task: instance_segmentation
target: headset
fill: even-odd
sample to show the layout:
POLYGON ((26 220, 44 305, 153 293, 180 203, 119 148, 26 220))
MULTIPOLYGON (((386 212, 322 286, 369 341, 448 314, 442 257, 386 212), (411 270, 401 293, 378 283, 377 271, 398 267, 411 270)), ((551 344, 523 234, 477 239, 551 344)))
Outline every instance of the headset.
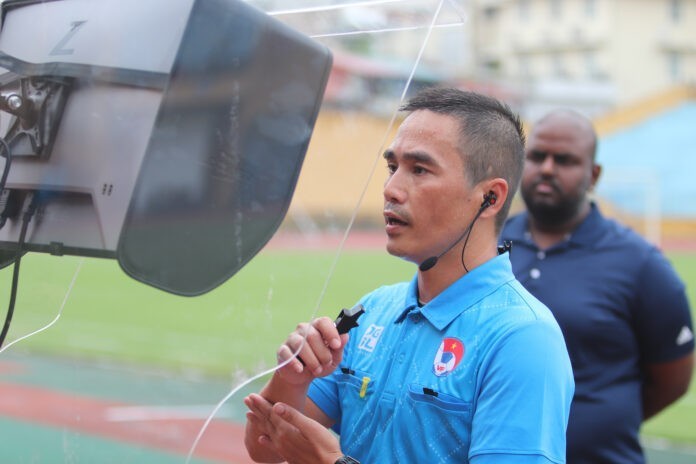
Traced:
MULTIPOLYGON (((440 258, 449 251, 466 236, 464 247, 465 249, 469 236, 470 232, 476 221, 484 210, 493 205, 497 202, 497 195, 492 191, 490 191, 484 195, 480 208, 471 222, 461 235, 450 246, 437 256, 432 256, 423 261, 419 266, 419 271, 426 271, 434 267, 440 258)), ((464 264, 462 259, 462 263, 464 266, 465 270, 469 271, 464 264)), ((464 249, 462 251, 462 255, 463 257, 464 249)))

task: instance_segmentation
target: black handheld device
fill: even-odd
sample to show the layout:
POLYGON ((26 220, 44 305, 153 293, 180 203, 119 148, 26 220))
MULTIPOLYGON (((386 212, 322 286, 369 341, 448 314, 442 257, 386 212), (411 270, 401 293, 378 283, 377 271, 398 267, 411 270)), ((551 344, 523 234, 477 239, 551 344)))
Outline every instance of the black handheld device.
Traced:
MULTIPOLYGON (((353 328, 359 325, 357 321, 361 315, 365 312, 364 308, 362 304, 358 304, 350 309, 343 308, 337 317, 334 321, 336 327, 339 334, 343 334, 346 333, 353 328)), ((305 364, 301 357, 297 355, 297 358, 304 366, 305 364)))
POLYGON ((360 316, 365 312, 363 305, 359 304, 350 309, 342 309, 338 316, 334 322, 339 334, 343 334, 348 332, 351 329, 359 325, 357 321, 360 316))

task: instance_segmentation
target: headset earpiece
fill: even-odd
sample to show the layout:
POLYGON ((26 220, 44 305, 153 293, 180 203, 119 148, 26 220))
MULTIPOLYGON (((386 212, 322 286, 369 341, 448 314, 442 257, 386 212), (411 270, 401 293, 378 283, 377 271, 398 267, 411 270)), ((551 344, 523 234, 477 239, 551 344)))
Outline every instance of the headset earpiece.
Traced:
POLYGON ((481 203, 481 208, 484 209, 490 206, 495 204, 497 200, 497 196, 496 195, 493 191, 489 191, 488 193, 484 195, 482 205, 481 203))

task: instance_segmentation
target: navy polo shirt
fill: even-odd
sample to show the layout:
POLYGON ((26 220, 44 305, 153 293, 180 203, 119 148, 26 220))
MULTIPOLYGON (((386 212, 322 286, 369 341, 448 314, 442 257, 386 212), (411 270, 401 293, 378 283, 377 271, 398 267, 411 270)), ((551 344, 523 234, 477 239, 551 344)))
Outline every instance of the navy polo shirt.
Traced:
POLYGON ((568 461, 575 463, 644 463, 638 435, 642 419, 641 386, 641 364, 674 360, 690 353, 694 347, 691 317, 684 285, 662 253, 634 232, 612 220, 604 218, 594 203, 589 215, 569 237, 547 250, 540 250, 532 240, 528 230, 528 215, 524 213, 510 219, 501 234, 501 241, 512 241, 511 259, 514 274, 527 289, 550 308, 564 333, 574 373, 576 387, 568 428, 568 461))

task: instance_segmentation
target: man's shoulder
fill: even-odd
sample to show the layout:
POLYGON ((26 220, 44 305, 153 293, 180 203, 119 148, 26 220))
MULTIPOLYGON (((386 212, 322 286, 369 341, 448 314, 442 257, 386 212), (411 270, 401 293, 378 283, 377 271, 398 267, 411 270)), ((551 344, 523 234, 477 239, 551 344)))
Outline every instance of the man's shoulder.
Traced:
POLYGON ((524 233, 526 221, 527 213, 525 212, 521 212, 516 214, 509 217, 505 222, 502 229, 501 236, 503 238, 516 238, 520 236, 524 233))
POLYGON ((556 328, 557 323, 549 308, 541 301, 527 290, 517 279, 511 279, 479 303, 486 313, 495 318, 500 318, 498 324, 513 326, 539 325, 547 325, 556 328))
POLYGON ((507 286, 508 290, 512 296, 509 300, 516 303, 520 308, 524 308, 529 315, 530 318, 547 322, 551 321, 555 324, 555 320, 549 308, 540 300, 528 291, 520 281, 516 279, 509 282, 507 286))
POLYGON ((632 257, 632 262, 648 260, 659 258, 662 254, 658 247, 637 232, 632 228, 612 218, 603 218, 603 226, 604 232, 601 240, 596 241, 595 248, 599 251, 608 248, 622 252, 632 257))

